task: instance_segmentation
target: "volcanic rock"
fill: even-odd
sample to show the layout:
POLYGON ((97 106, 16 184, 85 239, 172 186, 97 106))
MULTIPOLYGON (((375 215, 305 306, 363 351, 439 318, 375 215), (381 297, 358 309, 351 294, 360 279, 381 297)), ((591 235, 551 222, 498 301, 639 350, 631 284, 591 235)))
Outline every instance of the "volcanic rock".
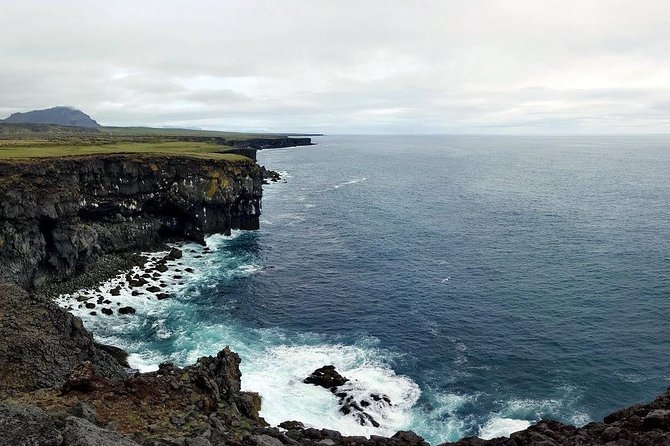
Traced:
POLYGON ((309 376, 303 380, 304 383, 316 385, 329 389, 340 386, 347 382, 349 380, 343 377, 335 370, 335 366, 331 365, 326 365, 316 370, 309 376))

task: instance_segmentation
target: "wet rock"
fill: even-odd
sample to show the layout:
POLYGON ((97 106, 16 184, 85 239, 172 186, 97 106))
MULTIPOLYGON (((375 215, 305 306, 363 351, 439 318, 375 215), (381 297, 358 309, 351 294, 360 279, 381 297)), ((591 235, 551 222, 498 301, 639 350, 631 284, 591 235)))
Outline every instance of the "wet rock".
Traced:
POLYGON ((141 287, 147 284, 148 284, 148 282, 145 278, 141 277, 137 277, 139 278, 134 278, 130 280, 128 280, 128 283, 130 287, 135 288, 141 287))
POLYGON ((87 309, 92 309, 96 307, 96 304, 92 303, 86 303, 85 306, 87 309))
POLYGON ((316 370, 309 376, 302 381, 305 383, 320 386, 328 389, 340 386, 347 382, 348 379, 340 375, 335 369, 334 365, 326 365, 316 370))
POLYGON ((181 259, 183 255, 182 251, 181 250, 176 248, 172 248, 169 253, 165 256, 164 260, 174 260, 181 259))
POLYGON ((118 286, 109 291, 112 296, 119 296, 121 293, 121 286, 118 286))
POLYGON ((390 438, 400 445, 409 446, 431 446, 423 438, 412 431, 399 431, 390 438))
POLYGON ((113 310, 109 308, 103 308, 102 307, 101 312, 106 315, 111 315, 113 314, 113 310))
POLYGON ((134 308, 130 306, 126 306, 118 309, 118 313, 122 315, 135 314, 136 311, 135 308, 134 308))
POLYGON ((153 293, 157 293, 161 291, 161 288, 156 286, 152 286, 147 288, 147 291, 153 293))
POLYGON ((190 267, 186 267, 184 270, 185 272, 192 273, 194 272, 194 269, 190 267))
POLYGON ((163 264, 158 264, 155 268, 155 270, 160 272, 163 273, 168 271, 168 269, 167 265, 163 264))
POLYGON ((131 293, 132 296, 139 296, 141 293, 137 290, 133 290, 131 293))
POLYGON ((156 295, 157 299, 160 300, 170 299, 172 296, 168 293, 160 293, 156 295))
POLYGON ((301 422, 297 421, 285 421, 281 423, 280 422, 279 427, 280 427, 287 430, 296 429, 303 429, 305 425, 301 422))

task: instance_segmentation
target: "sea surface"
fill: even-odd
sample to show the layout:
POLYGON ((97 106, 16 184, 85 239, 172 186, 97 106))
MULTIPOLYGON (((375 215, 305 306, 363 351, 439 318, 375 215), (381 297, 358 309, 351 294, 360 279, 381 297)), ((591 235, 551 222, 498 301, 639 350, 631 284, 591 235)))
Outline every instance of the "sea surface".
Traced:
MULTIPOLYGON (((189 265, 194 271, 166 282, 175 297, 161 302, 123 293, 110 299, 136 307, 136 315, 109 317, 73 306, 98 339, 130 350, 132 366, 149 371, 166 359, 184 366, 227 345, 242 356, 243 388, 260 392, 263 398, 262 414, 270 424, 296 419, 310 426, 332 428, 347 434, 392 434, 399 429, 413 429, 433 444, 473 434, 489 438, 516 431, 545 416, 581 425, 630 404, 651 400, 670 384, 670 136, 529 137, 433 136, 343 137, 315 137, 316 146, 261 151, 258 162, 282 173, 283 180, 265 187, 260 231, 210 236, 207 249, 184 244, 180 270, 189 265), (371 410, 381 427, 360 426, 353 417, 339 413, 336 398, 327 390, 301 382, 314 369, 331 363, 361 391, 387 394, 394 406, 371 410)), ((104 294, 117 284, 113 281, 103 287, 104 294)))

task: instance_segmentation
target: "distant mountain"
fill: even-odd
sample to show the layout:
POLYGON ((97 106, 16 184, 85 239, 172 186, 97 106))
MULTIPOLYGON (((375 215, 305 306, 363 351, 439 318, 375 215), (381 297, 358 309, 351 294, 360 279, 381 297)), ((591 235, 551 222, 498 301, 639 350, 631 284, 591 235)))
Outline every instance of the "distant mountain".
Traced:
POLYGON ((22 113, 14 113, 5 120, 0 120, 0 122, 11 123, 51 124, 68 126, 96 128, 101 126, 88 115, 79 110, 69 107, 60 106, 42 110, 38 110, 22 113))

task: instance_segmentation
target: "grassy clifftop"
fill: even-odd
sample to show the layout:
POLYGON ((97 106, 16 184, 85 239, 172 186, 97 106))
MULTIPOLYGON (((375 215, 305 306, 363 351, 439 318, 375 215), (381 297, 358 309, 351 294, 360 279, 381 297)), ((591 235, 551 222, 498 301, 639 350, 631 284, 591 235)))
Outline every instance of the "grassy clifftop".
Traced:
POLYGON ((23 160, 33 158, 40 158, 110 154, 140 154, 173 155, 238 160, 246 158, 232 152, 246 147, 246 141, 251 148, 260 141, 268 145, 284 143, 289 138, 285 135, 271 134, 255 134, 179 129, 163 129, 143 127, 102 127, 97 129, 41 124, 12 124, 0 123, 0 160, 23 160))

